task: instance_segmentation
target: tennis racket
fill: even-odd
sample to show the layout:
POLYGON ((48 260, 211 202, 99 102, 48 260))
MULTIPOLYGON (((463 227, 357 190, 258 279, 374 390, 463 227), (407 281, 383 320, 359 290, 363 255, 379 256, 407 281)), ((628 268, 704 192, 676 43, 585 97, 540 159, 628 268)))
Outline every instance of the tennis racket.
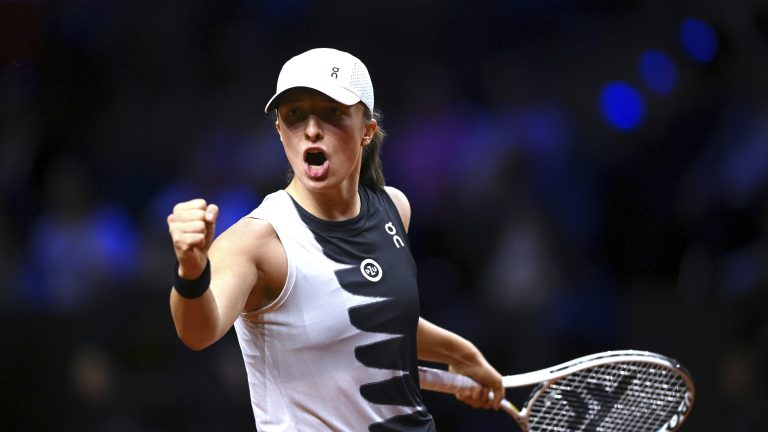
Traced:
MULTIPOLYGON (((650 352, 630 350, 604 352, 583 357, 547 369, 503 377, 503 386, 509 388, 536 385, 520 410, 504 398, 501 408, 513 417, 523 432, 575 432, 579 431, 624 432, 664 432, 677 430, 691 411, 694 400, 695 390, 691 376, 684 367, 675 360, 650 352)), ((419 367, 421 389, 454 394, 466 389, 476 388, 480 385, 468 377, 443 370, 419 367)))

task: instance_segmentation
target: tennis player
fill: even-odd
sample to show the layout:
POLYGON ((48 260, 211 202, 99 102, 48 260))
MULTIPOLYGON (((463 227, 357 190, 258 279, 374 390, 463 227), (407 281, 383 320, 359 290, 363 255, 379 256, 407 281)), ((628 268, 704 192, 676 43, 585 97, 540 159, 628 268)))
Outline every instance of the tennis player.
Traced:
POLYGON ((411 208, 404 193, 385 185, 378 152, 385 134, 376 121, 373 86, 365 65, 355 57, 338 49, 313 49, 287 60, 279 74, 276 93, 266 104, 266 113, 276 110, 275 125, 293 174, 286 188, 268 195, 256 209, 213 240, 219 207, 200 198, 177 204, 167 219, 178 263, 170 298, 171 312, 180 340, 196 351, 217 342, 234 324, 246 368, 256 425, 259 431, 434 431, 436 425, 422 402, 416 359, 445 363, 451 370, 467 375, 486 387, 456 396, 474 407, 498 409, 503 392, 501 377, 471 342, 420 317, 415 265, 407 236, 411 208), (487 399, 488 390, 496 393, 493 400, 487 399))

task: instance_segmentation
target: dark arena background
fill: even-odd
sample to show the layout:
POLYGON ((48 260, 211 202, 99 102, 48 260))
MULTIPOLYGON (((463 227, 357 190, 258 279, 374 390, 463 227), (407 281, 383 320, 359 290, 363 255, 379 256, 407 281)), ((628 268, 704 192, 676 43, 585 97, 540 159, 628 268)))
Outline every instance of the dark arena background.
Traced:
MULTIPOLYGON (((609 348, 650 350, 676 358, 688 367, 697 382, 697 402, 683 431, 763 431, 768 417, 768 2, 762 1, 613 1, 523 0, 350 2, 309 0, 149 1, 4 1, 0 2, 0 386, 2 431, 241 431, 254 429, 242 359, 233 332, 208 350, 192 353, 176 337, 167 304, 174 258, 165 220, 176 201, 202 196, 222 207, 219 232, 256 206, 266 193, 285 186, 286 161, 272 123, 262 112, 284 60, 307 49, 324 45, 352 52, 368 65, 389 137, 382 148, 387 182, 408 194, 413 210, 410 237, 418 265, 423 316, 472 340, 502 373, 522 373, 609 348)), ((447 394, 424 395, 441 432, 510 430, 516 426, 506 414, 471 409, 447 394)))

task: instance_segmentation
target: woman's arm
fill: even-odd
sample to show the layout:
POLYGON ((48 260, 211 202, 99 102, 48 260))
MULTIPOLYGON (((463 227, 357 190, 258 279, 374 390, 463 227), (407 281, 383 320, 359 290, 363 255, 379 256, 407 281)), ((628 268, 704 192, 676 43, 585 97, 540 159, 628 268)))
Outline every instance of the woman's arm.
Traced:
POLYGON ((417 356, 421 360, 448 364, 450 370, 470 377, 485 387, 457 395, 458 398, 474 407, 478 407, 498 409, 500 402, 504 395, 501 376, 486 360, 482 354, 472 343, 458 335, 433 324, 420 317, 417 330, 417 356), (494 392, 494 398, 489 401, 488 396, 489 391, 494 392))
POLYGON ((168 218, 169 229, 179 265, 178 276, 185 280, 195 280, 203 273, 206 263, 210 260, 211 279, 208 289, 198 298, 185 298, 175 288, 171 290, 170 301, 171 314, 179 337, 190 349, 199 350, 205 348, 219 339, 231 328, 239 313, 243 311, 247 304, 260 304, 264 298, 271 297, 266 288, 275 275, 279 275, 279 270, 284 268, 278 260, 285 255, 272 253, 282 248, 271 226, 267 222, 246 218, 239 221, 213 241, 213 236, 218 209, 202 200, 193 200, 176 206, 173 213, 168 218), (261 268, 270 268, 270 274, 263 274, 261 268), (269 263, 270 267, 265 267, 265 262, 269 263))

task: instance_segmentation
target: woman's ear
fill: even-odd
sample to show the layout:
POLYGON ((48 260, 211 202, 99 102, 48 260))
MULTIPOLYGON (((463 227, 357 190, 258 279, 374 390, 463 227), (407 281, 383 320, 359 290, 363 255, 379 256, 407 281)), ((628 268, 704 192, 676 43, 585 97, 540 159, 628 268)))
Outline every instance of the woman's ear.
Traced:
POLYGON ((378 127, 376 119, 371 119, 366 122, 363 139, 362 142, 363 146, 369 144, 378 127))

